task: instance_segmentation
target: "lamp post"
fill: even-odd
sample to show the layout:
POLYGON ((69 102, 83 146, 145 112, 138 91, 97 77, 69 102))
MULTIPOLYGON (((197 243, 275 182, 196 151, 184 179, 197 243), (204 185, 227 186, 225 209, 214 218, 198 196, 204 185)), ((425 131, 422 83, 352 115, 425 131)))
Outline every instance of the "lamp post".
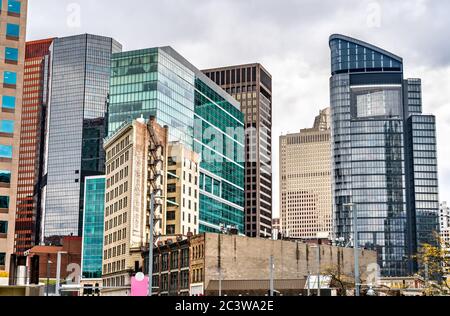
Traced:
POLYGON ((275 256, 271 255, 269 260, 270 282, 270 296, 274 296, 274 278, 273 274, 274 266, 274 257, 275 256))
POLYGON ((52 261, 50 261, 50 254, 48 254, 47 257, 47 281, 46 296, 49 296, 49 287, 50 271, 50 264, 52 264, 52 261))
POLYGON ((359 279, 360 278, 359 271, 359 259, 358 238, 358 220, 357 213, 354 207, 356 205, 353 203, 344 204, 344 206, 349 206, 353 215, 353 230, 354 234, 353 238, 354 258, 355 282, 355 296, 360 296, 359 279))

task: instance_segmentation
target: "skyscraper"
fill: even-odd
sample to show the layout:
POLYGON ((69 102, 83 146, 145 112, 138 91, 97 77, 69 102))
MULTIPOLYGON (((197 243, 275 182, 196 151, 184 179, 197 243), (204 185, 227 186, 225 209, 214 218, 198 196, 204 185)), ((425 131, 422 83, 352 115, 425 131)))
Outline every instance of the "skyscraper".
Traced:
POLYGON ((286 237, 308 240, 319 238, 331 238, 332 226, 332 199, 331 176, 331 149, 330 108, 321 111, 319 116, 315 120, 313 128, 303 129, 298 133, 285 135, 280 137, 280 193, 281 231, 286 237))
POLYGON ((22 257, 24 252, 39 243, 40 225, 40 192, 39 188, 41 179, 44 142, 45 136, 45 126, 46 108, 48 101, 50 59, 50 49, 53 39, 26 42, 24 86, 21 125, 21 140, 20 147, 17 198, 17 206, 15 232, 15 254, 22 257))
POLYGON ((121 51, 121 45, 111 38, 87 34, 55 39, 51 49, 52 61, 50 80, 51 87, 49 97, 44 173, 44 184, 42 196, 43 204, 43 231, 42 238, 49 243, 57 243, 59 237, 68 235, 81 236, 83 208, 84 178, 88 176, 92 176, 104 174, 104 166, 105 156, 103 148, 103 139, 106 135, 106 125, 105 121, 107 97, 109 90, 111 67, 111 57, 113 53, 121 51))
POLYGON ((28 0, 0 0, 0 44, 2 55, 0 61, 0 96, 1 100, 0 129, 0 271, 9 271, 10 259, 14 249, 15 218, 16 210, 16 195, 18 179, 19 147, 21 126, 23 85, 25 50, 25 41, 28 0))
POLYGON ((272 78, 268 71, 260 64, 241 65, 204 70, 203 71, 208 77, 240 102, 242 111, 244 115, 246 131, 245 150, 246 159, 245 166, 245 234, 250 237, 270 237, 272 228, 272 78))
POLYGON ((352 236, 356 225, 359 246, 377 250, 382 274, 386 276, 396 276, 414 273, 417 269, 417 264, 413 258, 423 242, 433 243, 433 232, 438 230, 438 215, 439 211, 435 119, 433 115, 422 115, 421 83, 419 79, 403 79, 403 59, 376 46, 342 35, 332 35, 330 39, 331 57, 331 75, 330 83, 331 99, 334 213, 335 237, 354 243, 352 236), (357 224, 353 220, 355 214, 357 224))
POLYGON ((237 101, 230 96, 174 50, 170 47, 161 47, 114 54, 112 68, 111 88, 108 111, 108 135, 114 134, 124 123, 140 117, 156 117, 158 124, 169 126, 169 142, 178 141, 194 152, 200 155, 200 177, 198 183, 200 187, 200 215, 199 228, 201 232, 219 232, 222 226, 234 226, 244 233, 244 120, 237 101))

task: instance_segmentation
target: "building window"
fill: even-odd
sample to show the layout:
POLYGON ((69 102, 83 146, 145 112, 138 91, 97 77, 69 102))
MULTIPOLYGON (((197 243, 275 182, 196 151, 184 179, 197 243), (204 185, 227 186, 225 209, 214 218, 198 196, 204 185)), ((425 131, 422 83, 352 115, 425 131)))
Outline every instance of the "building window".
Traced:
POLYGON ((14 134, 14 121, 10 120, 0 120, 0 133, 14 134))
POLYGON ((8 23, 6 27, 6 37, 9 39, 19 39, 20 31, 20 26, 17 24, 12 24, 8 23))
POLYGON ((11 110, 15 109, 15 101, 16 101, 15 97, 11 96, 2 96, 2 107, 3 109, 7 109, 11 110))
POLYGON ((6 47, 5 50, 5 60, 7 63, 10 62, 17 63, 18 61, 18 50, 19 49, 15 48, 6 47))
POLYGON ((13 86, 15 87, 17 82, 17 74, 14 72, 5 71, 3 81, 4 85, 13 86))
POLYGON ((0 196, 0 209, 9 209, 9 197, 7 196, 0 196))
POLYGON ((167 221, 175 220, 176 218, 176 212, 174 211, 168 211, 167 214, 167 221))
POLYGON ((12 146, 8 145, 0 145, 0 158, 12 159, 12 146))
POLYGON ((0 253, 0 266, 5 266, 5 262, 6 254, 4 253, 0 253))
POLYGON ((7 234, 8 226, 8 222, 6 221, 0 221, 0 234, 7 234))
POLYGON ((175 234, 175 225, 167 225, 167 234, 170 235, 175 234))
POLYGON ((20 1, 14 0, 8 0, 8 14, 16 16, 20 16, 21 10, 21 5, 20 1))

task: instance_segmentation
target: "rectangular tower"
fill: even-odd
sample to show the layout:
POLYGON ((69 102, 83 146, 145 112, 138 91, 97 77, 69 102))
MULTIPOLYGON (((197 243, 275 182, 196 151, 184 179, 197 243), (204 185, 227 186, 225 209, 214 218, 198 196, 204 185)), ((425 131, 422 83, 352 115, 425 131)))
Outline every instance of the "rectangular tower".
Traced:
POLYGON ((419 79, 403 79, 403 59, 376 46, 342 35, 332 35, 330 39, 332 76, 330 80, 331 110, 332 124, 334 213, 335 237, 360 246, 377 250, 382 276, 402 276, 417 273, 418 267, 415 257, 423 243, 436 244, 433 234, 439 231, 439 207, 435 118, 431 115, 422 115, 421 84, 419 79), (358 232, 356 242, 353 237, 356 226, 358 232))
POLYGON ((82 244, 81 277, 83 281, 95 281, 100 283, 102 275, 102 258, 103 252, 104 230, 105 196, 106 182, 104 176, 85 177, 84 200, 83 229, 82 244))
POLYGON ((319 238, 331 238, 332 228, 332 198, 331 175, 331 141, 330 118, 330 108, 322 111, 315 121, 314 128, 304 129, 299 133, 280 136, 280 192, 281 232, 285 237, 307 240, 313 240, 319 238))
POLYGON ((0 0, 0 96, 1 100, 0 117, 0 271, 9 271, 11 258, 14 248, 14 243, 17 197, 19 150, 21 126, 24 71, 25 46, 27 11, 28 0, 0 0))
POLYGON ((15 235, 15 254, 22 257, 23 253, 39 243, 41 210, 40 209, 40 184, 42 171, 45 133, 45 122, 48 99, 50 60, 50 49, 53 39, 26 42, 24 88, 22 109, 19 172, 19 182, 17 190, 17 205, 15 235))
POLYGON ((249 64, 245 65, 232 66, 203 70, 208 77, 240 102, 241 110, 244 115, 246 132, 245 149, 246 160, 245 165, 245 234, 250 237, 270 237, 272 228, 272 100, 272 78, 268 71, 260 64, 249 64))
POLYGON ((111 69, 111 58, 113 53, 121 51, 121 45, 111 38, 87 34, 55 39, 51 50, 52 60, 50 79, 50 89, 48 113, 44 171, 43 204, 43 232, 42 237, 46 243, 58 243, 59 237, 68 235, 81 236, 83 207, 84 177, 91 176, 104 174, 104 166, 105 156, 103 148, 103 139, 106 135, 106 105, 109 88, 111 69))
MULTIPOLYGON (((130 274, 142 271, 142 250, 149 246, 149 219, 151 203, 150 194, 154 192, 159 198, 154 198, 154 235, 157 237, 165 234, 166 222, 166 209, 172 207, 174 202, 168 200, 165 188, 167 181, 166 167, 168 163, 168 129, 161 126, 152 118, 148 123, 143 119, 138 119, 124 125, 106 139, 105 143, 106 159, 106 184, 104 228, 103 267, 102 277, 104 286, 111 287, 131 286, 130 274)), ((115 290, 107 290, 102 293, 106 295, 124 295, 126 290, 119 288, 115 290)))
POLYGON ((227 94, 200 71, 170 47, 161 47, 114 54, 108 115, 108 134, 112 134, 125 123, 142 116, 146 117, 155 116, 158 123, 169 127, 169 142, 178 141, 194 152, 200 155, 199 196, 200 202, 200 215, 199 228, 201 232, 209 231, 218 232, 224 226, 234 226, 243 234, 244 228, 244 120, 237 101, 227 94))

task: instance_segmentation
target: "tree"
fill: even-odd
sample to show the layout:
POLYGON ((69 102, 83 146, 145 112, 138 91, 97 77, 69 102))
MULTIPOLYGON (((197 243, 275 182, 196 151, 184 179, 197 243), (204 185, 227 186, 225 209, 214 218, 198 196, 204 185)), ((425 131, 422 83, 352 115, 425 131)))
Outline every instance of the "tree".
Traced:
POLYGON ((428 295, 448 293, 450 289, 449 279, 444 278, 446 271, 450 266, 450 245, 443 240, 438 234, 435 234, 435 243, 433 244, 424 243, 415 257, 419 266, 419 273, 426 278, 426 287, 425 294, 428 295), (430 279, 434 280, 436 282, 429 282, 430 279))
MULTIPOLYGON (((355 286, 355 280, 354 275, 343 274, 339 266, 340 265, 335 265, 337 266, 331 266, 325 269, 325 274, 330 276, 332 279, 331 284, 337 287, 338 289, 338 296, 347 296, 347 291, 349 290, 353 290, 355 286)), ((360 279, 359 283, 361 284, 363 283, 361 279, 360 279)))

